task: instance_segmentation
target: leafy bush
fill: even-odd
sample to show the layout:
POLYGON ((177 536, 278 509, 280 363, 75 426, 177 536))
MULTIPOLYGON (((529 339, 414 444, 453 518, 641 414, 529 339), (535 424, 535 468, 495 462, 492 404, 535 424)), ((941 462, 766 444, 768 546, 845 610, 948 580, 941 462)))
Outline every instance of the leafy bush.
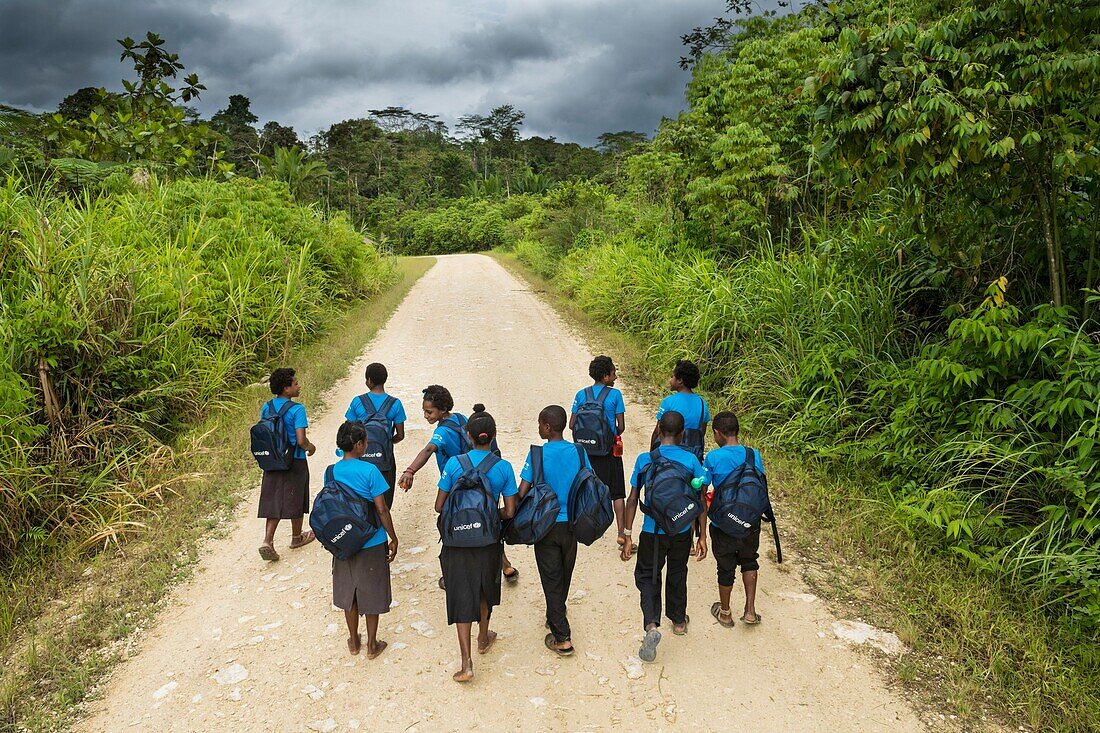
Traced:
POLYGON ((284 357, 290 347, 319 335, 332 314, 350 299, 368 296, 387 283, 393 265, 381 259, 341 217, 327 219, 318 211, 293 205, 285 185, 241 179, 226 183, 188 179, 108 196, 60 197, 10 178, 0 190, 0 406, 0 459, 5 467, 0 502, 0 559, 74 531, 96 543, 123 530, 151 491, 141 467, 162 459, 165 444, 189 421, 224 402, 227 387, 255 378, 259 369, 284 357))
POLYGON ((415 255, 432 254, 443 254, 468 251, 482 251, 503 245, 507 240, 506 225, 500 206, 490 201, 479 199, 461 199, 450 206, 432 211, 410 211, 403 215, 391 229, 397 250, 403 254, 415 255))

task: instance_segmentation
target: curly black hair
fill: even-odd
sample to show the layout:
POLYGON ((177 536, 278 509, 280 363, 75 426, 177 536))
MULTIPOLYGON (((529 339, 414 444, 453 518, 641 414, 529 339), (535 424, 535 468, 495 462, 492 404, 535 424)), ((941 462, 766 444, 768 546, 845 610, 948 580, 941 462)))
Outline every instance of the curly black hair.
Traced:
POLYGON ((673 436, 681 434, 685 428, 685 423, 683 415, 677 411, 667 411, 662 416, 658 422, 659 432, 661 436, 673 436))
POLYGON ((386 382, 388 378, 388 372, 385 366, 380 363, 371 363, 366 367, 365 374, 365 379, 378 386, 383 386, 386 382))
POLYGON ((454 406, 454 401, 448 389, 442 386, 438 385, 430 385, 422 390, 424 400, 431 403, 434 407, 448 413, 454 406))
POLYGON ((351 451, 358 442, 366 440, 366 430, 364 424, 360 421, 346 421, 339 427, 336 438, 337 447, 344 452, 351 451))
POLYGON ((715 415, 712 423, 713 429, 727 436, 736 437, 739 432, 739 421, 735 413, 731 411, 722 411, 715 415))
POLYGON ((272 394, 278 396, 286 389, 290 387, 293 383, 296 372, 293 368, 278 368, 273 370, 269 378, 269 384, 272 394))
POLYGON ((673 376, 681 381, 688 389, 694 389, 698 386, 701 377, 699 368, 695 363, 689 360, 678 360, 674 367, 673 376))
POLYGON ((605 355, 601 355, 594 358, 591 362, 589 368, 590 377, 598 383, 611 374, 615 367, 611 358, 605 355))
POLYGON ((544 408, 539 415, 539 421, 546 424, 556 433, 560 433, 564 431, 567 423, 567 415, 565 409, 558 405, 551 405, 544 408))

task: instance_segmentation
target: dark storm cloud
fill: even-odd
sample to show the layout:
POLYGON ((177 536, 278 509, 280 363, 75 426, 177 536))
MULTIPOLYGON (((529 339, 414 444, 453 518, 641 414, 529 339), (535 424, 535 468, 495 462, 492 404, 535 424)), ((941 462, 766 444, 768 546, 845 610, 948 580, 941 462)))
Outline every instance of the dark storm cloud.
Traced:
POLYGON ((167 47, 208 87, 197 107, 206 116, 224 106, 230 93, 249 95, 261 120, 276 119, 306 132, 316 131, 344 118, 366 115, 367 109, 397 104, 440 115, 449 123, 470 112, 484 113, 496 104, 509 103, 527 112, 526 132, 592 144, 601 132, 628 129, 653 132, 662 116, 674 116, 682 106, 687 74, 679 69, 680 35, 709 22, 725 7, 721 0, 690 0, 644 4, 631 0, 579 3, 574 0, 491 2, 487 0, 421 0, 417 3, 268 0, 145 2, 118 0, 64 0, 44 3, 25 0, 0 0, 0 102, 41 110, 53 109, 64 96, 85 85, 119 89, 119 79, 132 76, 132 68, 119 62, 116 39, 126 35, 139 39, 150 29, 167 38, 167 47))

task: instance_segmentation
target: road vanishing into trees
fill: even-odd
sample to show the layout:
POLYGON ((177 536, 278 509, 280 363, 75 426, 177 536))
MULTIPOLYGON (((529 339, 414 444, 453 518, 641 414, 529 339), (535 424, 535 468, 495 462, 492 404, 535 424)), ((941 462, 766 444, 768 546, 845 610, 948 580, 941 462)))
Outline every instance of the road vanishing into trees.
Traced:
MULTIPOLYGON (((418 474, 412 491, 397 494, 393 515, 401 546, 392 568, 394 608, 381 618, 379 637, 390 645, 379 659, 348 655, 343 614, 331 606, 330 556, 317 542, 297 551, 287 550, 289 522, 282 523, 275 543, 283 559, 266 565, 257 554, 263 522, 255 518, 258 487, 242 502, 224 536, 207 543, 192 579, 171 592, 155 626, 136 642, 133 654, 116 669, 75 728, 85 731, 397 731, 549 729, 557 730, 888 731, 902 733, 927 729, 900 689, 891 689, 871 656, 840 638, 844 627, 799 579, 800 547, 788 548, 780 568, 765 529, 758 604, 764 623, 727 629, 715 623, 708 610, 717 597, 714 560, 690 561, 688 635, 665 634, 655 664, 643 665, 636 656, 643 629, 632 565, 619 560, 612 532, 591 547, 580 547, 569 606, 577 655, 561 660, 543 648, 543 599, 531 547, 508 548, 521 577, 517 586, 504 585, 502 603, 492 618, 501 639, 486 656, 475 655, 475 680, 464 686, 450 680, 459 663, 455 632, 446 625, 434 511, 436 472, 433 461, 418 474)), ((501 451, 519 472, 529 444, 538 442, 536 415, 546 404, 570 405, 574 391, 588 383, 587 366, 593 355, 582 339, 547 305, 488 256, 460 255, 439 258, 331 392, 321 413, 312 415, 311 496, 319 489, 325 466, 334 460, 335 435, 349 401, 363 390, 363 369, 372 360, 388 365, 389 388, 407 407, 406 441, 396 447, 398 467, 403 469, 431 435, 420 413, 420 389, 435 382, 448 386, 463 414, 479 401, 497 418, 501 451)), ((627 401, 626 464, 648 444, 655 406, 620 379, 627 401)), ((773 476, 773 495, 782 496, 782 482, 773 476)))

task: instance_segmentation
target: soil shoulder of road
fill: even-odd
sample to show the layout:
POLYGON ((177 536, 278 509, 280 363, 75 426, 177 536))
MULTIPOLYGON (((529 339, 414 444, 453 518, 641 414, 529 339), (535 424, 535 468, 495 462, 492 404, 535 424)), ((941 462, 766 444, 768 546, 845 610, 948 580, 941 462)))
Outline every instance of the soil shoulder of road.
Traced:
MULTIPOLYGON (((612 535, 580 550, 568 603, 577 655, 561 660, 543 648, 543 600, 531 547, 508 547, 508 554, 522 573, 517 586, 506 586, 492 622, 501 638, 490 654, 475 659, 476 679, 464 687, 450 681, 458 661, 454 632, 445 625, 444 594, 436 588, 435 467, 431 463, 418 474, 412 492, 398 495, 393 512, 402 548, 391 570, 395 603, 380 623, 380 636, 391 644, 379 660, 347 655, 342 614, 331 606, 330 558, 316 543, 297 551, 286 550, 288 529, 281 528, 276 543, 284 558, 267 566, 256 555, 261 522, 255 518, 256 487, 237 508, 225 532, 204 545, 193 576, 170 592, 155 623, 132 644, 130 658, 116 669, 77 727, 81 730, 395 730, 513 729, 520 726, 574 730, 677 729, 769 731, 856 730, 920 731, 952 726, 909 706, 905 689, 888 679, 871 653, 852 647, 851 639, 874 638, 889 649, 891 638, 834 615, 799 577, 804 555, 797 546, 786 547, 783 566, 764 540, 758 605, 764 624, 723 629, 708 614, 716 594, 714 560, 690 561, 688 635, 665 634, 655 664, 645 665, 635 657, 642 634, 632 562, 619 561, 612 535)), ((491 258, 479 255, 445 256, 414 286, 393 317, 345 371, 311 419, 311 436, 319 450, 311 465, 311 487, 316 491, 325 464, 333 460, 334 436, 348 402, 362 391, 363 367, 372 360, 385 362, 391 374, 387 389, 405 403, 407 440, 397 446, 397 466, 405 467, 431 434, 419 411, 421 388, 437 382, 450 387, 460 412, 481 401, 497 419, 501 449, 517 470, 536 437, 536 415, 545 404, 570 405, 575 390, 586 385, 592 351, 584 334, 491 258)), ((621 387, 627 399, 627 463, 647 445, 656 399, 639 372, 625 370, 621 387)))

